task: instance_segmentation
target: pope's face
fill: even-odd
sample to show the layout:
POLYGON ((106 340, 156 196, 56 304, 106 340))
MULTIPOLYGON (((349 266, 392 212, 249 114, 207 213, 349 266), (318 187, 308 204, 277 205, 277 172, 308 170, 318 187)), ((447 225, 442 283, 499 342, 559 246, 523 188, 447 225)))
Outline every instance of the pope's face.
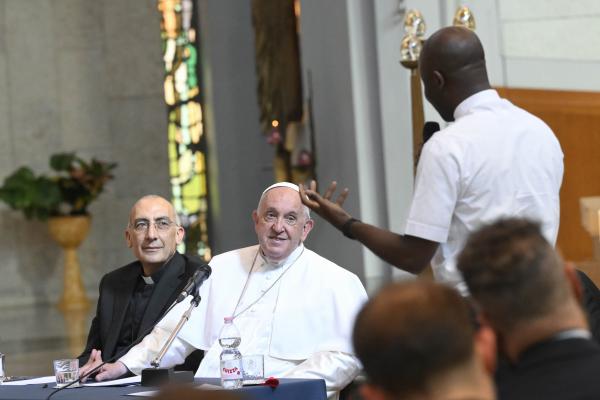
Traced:
POLYGON ((306 217, 298 192, 290 188, 284 187, 277 187, 266 192, 258 208, 252 215, 259 244, 264 256, 270 261, 279 262, 284 260, 305 240, 313 225, 313 221, 306 217))
POLYGON ((144 267, 152 267, 161 266, 172 257, 176 250, 177 245, 182 241, 184 234, 184 229, 176 224, 175 212, 169 202, 159 197, 146 197, 139 200, 134 206, 130 215, 130 222, 126 232, 126 238, 128 245, 132 250, 134 254, 144 267))

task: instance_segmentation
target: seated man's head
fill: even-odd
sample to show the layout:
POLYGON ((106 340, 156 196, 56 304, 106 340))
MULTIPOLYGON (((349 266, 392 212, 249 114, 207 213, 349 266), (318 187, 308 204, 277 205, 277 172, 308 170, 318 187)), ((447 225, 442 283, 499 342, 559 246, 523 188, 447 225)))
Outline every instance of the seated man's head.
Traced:
POLYGON ((127 243, 136 257, 142 264, 145 274, 148 275, 154 272, 163 265, 174 255, 177 245, 183 240, 184 230, 181 224, 172 204, 162 197, 154 195, 147 195, 138 200, 131 209, 128 226, 125 232, 127 243))
POLYGON ((494 399, 494 391, 489 371, 493 366, 495 346, 493 334, 485 327, 476 333, 467 303, 454 289, 435 283, 423 281, 416 281, 408 283, 397 283, 386 287, 367 303, 358 315, 354 327, 353 342, 356 353, 363 365, 368 381, 362 388, 363 395, 367 400, 402 399, 428 399, 465 398, 494 399))
POLYGON ((271 262, 277 263, 284 260, 305 240, 313 226, 314 222, 310 217, 309 209, 301 203, 298 186, 287 182, 281 182, 271 186, 264 191, 259 201, 257 209, 253 211, 252 217, 261 250, 264 256, 271 262))
POLYGON ((563 263, 553 248, 543 236, 539 224, 523 219, 504 219, 483 227, 473 233, 469 238, 457 261, 457 266, 463 277, 473 298, 481 309, 482 314, 504 341, 519 338, 522 342, 524 334, 523 327, 529 333, 537 326, 546 328, 560 324, 577 324, 581 316, 581 311, 577 298, 580 294, 580 285, 573 268, 569 265, 563 263))

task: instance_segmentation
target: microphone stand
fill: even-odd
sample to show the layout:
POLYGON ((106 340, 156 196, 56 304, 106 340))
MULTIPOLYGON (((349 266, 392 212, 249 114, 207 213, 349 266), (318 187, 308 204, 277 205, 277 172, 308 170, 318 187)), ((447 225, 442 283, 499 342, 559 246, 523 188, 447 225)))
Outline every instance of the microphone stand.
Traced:
POLYGON ((194 308, 198 306, 202 299, 197 289, 188 309, 182 315, 180 320, 162 347, 158 354, 151 362, 152 368, 142 369, 141 380, 141 386, 157 386, 169 382, 176 382, 180 383, 189 382, 193 382, 194 376, 192 371, 176 371, 172 368, 159 368, 160 363, 176 337, 185 324, 189 319, 194 308))

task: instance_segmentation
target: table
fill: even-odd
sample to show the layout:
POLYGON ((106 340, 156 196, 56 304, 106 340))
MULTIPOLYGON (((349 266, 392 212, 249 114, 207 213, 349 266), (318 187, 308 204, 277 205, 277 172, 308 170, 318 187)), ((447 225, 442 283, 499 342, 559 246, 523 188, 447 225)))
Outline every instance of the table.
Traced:
MULTIPOLYGON (((279 387, 273 388, 266 386, 249 386, 234 391, 243 394, 245 399, 260 400, 326 400, 325 380, 317 379, 280 379, 279 387)), ((138 385, 123 387, 83 387, 63 390, 52 396, 50 400, 109 400, 142 399, 147 397, 122 397, 127 394, 143 391, 156 390, 156 388, 144 387, 138 385)), ((48 387, 44 388, 40 383, 36 385, 16 386, 0 385, 0 400, 43 400, 55 389, 48 387)), ((219 378, 195 378, 194 384, 208 383, 215 385, 219 384, 219 378)))

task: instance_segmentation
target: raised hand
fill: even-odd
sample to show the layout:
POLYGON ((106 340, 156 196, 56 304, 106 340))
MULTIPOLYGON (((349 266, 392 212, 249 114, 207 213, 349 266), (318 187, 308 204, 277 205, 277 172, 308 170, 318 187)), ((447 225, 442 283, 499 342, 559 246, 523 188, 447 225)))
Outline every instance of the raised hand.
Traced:
POLYGON ((349 191, 347 188, 343 189, 337 197, 335 201, 331 200, 337 188, 337 182, 333 181, 322 197, 317 190, 317 182, 312 180, 308 189, 302 184, 299 185, 301 199, 302 203, 308 207, 330 223, 335 227, 340 229, 344 223, 352 217, 342 207, 348 195, 349 191))

